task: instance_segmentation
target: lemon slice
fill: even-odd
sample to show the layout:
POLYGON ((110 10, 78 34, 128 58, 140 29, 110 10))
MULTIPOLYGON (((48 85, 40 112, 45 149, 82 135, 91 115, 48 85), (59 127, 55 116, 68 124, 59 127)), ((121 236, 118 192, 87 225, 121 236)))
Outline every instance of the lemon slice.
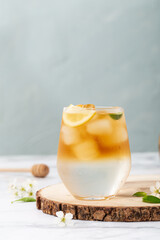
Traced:
POLYGON ((95 115, 96 111, 94 110, 89 109, 80 107, 81 106, 68 105, 70 106, 66 108, 63 113, 63 120, 66 125, 71 127, 75 127, 80 126, 86 123, 87 122, 95 115))

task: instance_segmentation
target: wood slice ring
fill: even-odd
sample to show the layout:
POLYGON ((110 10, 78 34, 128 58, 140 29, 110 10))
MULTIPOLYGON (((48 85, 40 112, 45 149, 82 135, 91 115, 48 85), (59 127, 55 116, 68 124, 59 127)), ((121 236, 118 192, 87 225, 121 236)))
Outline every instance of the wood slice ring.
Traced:
POLYGON ((65 213, 70 212, 73 214, 73 218, 81 220, 102 221, 127 222, 153 221, 160 221, 160 204, 154 204, 142 202, 142 197, 135 197, 131 196, 138 191, 143 191, 149 194, 150 192, 149 188, 151 185, 155 185, 156 181, 160 181, 160 176, 152 175, 153 176, 145 175, 141 175, 139 176, 130 176, 117 196, 109 200, 93 201, 86 201, 75 199, 68 191, 62 183, 49 186, 38 191, 36 195, 36 200, 37 208, 41 210, 46 214, 55 215, 57 211, 62 211, 65 213))

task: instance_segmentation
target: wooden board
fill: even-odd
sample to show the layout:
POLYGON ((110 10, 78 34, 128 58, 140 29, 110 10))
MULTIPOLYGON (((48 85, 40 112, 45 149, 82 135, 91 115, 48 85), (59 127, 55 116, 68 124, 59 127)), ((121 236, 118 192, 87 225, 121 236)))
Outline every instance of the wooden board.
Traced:
POLYGON ((160 181, 160 176, 139 175, 141 176, 130 176, 127 181, 119 192, 117 196, 113 198, 108 200, 94 201, 88 201, 78 200, 73 197, 67 190, 63 184, 57 184, 49 186, 38 191, 36 199, 37 204, 37 208, 42 210, 45 213, 52 215, 56 215, 56 212, 62 210, 64 213, 69 212, 73 213, 74 219, 87 220, 91 220, 123 222, 146 221, 160 221, 160 204, 151 204, 142 202, 142 198, 132 197, 133 194, 138 191, 144 191, 150 193, 149 189, 151 185, 155 185, 156 181, 160 181))

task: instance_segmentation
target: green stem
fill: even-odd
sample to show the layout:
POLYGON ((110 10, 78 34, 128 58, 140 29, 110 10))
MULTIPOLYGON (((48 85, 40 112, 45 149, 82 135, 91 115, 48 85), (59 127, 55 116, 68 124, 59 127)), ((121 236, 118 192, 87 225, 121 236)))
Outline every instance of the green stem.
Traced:
POLYGON ((35 202, 37 200, 35 198, 31 197, 23 197, 25 198, 18 199, 11 202, 12 203, 19 201, 24 202, 35 202))

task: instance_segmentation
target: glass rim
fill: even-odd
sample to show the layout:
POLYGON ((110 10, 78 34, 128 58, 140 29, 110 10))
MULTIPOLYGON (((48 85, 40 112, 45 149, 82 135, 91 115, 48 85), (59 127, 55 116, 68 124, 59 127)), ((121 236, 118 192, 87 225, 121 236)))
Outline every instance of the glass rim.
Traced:
MULTIPOLYGON (((121 107, 117 106, 95 106, 95 108, 81 108, 87 110, 91 110, 104 111, 102 110, 106 111, 105 110, 109 113, 110 113, 124 112, 124 109, 121 107)), ((65 107, 64 106, 63 111, 65 111, 70 107, 65 107)))

